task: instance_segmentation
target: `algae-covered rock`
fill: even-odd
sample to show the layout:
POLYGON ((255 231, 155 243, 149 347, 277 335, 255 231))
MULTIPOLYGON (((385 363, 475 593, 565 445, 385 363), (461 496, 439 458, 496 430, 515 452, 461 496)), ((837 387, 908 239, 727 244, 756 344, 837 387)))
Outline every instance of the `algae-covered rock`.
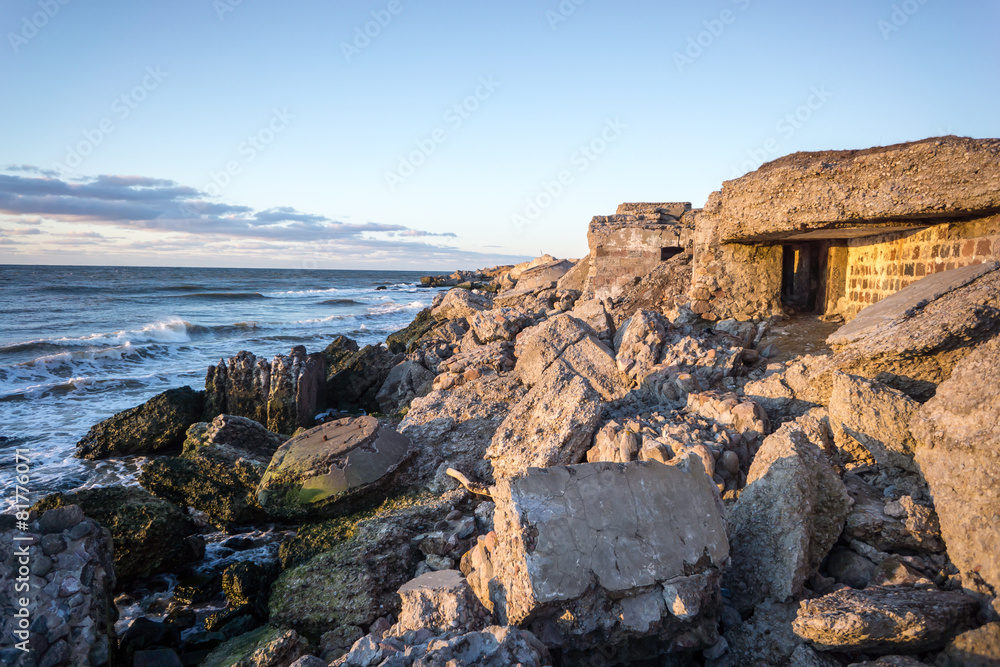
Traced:
POLYGON ((386 343, 390 351, 397 354, 410 352, 418 340, 437 325, 437 321, 431 314, 431 308, 424 308, 406 328, 395 332, 387 337, 386 343))
POLYGON ((140 475, 140 484, 156 496, 177 504, 194 507, 206 513, 213 524, 222 527, 253 522, 266 518, 256 499, 256 489, 273 454, 283 439, 252 420, 230 415, 219 415, 211 424, 200 422, 189 428, 182 457, 162 457, 147 464, 140 475))
POLYGON ((234 638, 219 646, 209 654, 201 664, 201 667, 288 667, 300 657, 309 653, 309 643, 292 630, 285 630, 270 626, 264 626, 253 631, 234 638))
POLYGON ((412 454, 409 440, 392 429, 382 425, 374 417, 365 417, 336 420, 311 429, 287 441, 275 453, 258 487, 257 497, 262 507, 273 516, 294 519, 327 517, 352 511, 363 497, 384 488, 391 480, 397 469, 412 454))
POLYGON ((34 506, 38 511, 78 504, 86 515, 108 529, 112 536, 114 548, 115 570, 119 583, 161 572, 172 572, 202 556, 196 541, 187 539, 199 532, 195 522, 170 503, 155 497, 142 489, 133 487, 107 487, 78 491, 66 494, 58 493, 47 496, 34 506))
POLYGON ((343 358, 339 364, 328 368, 326 386, 327 399, 330 406, 345 411, 363 410, 370 413, 379 412, 379 406, 376 396, 394 365, 402 360, 383 346, 370 345, 343 358))
POLYGON ((299 535, 300 542, 282 550, 282 560, 292 564, 312 549, 321 548, 324 537, 333 541, 332 547, 301 565, 284 571, 272 587, 269 605, 271 622, 317 636, 339 625, 367 626, 383 615, 399 612, 397 589, 412 577, 421 554, 411 541, 415 535, 430 528, 447 514, 463 496, 463 492, 453 491, 439 497, 430 494, 387 502, 383 507, 350 520, 346 519, 314 527, 309 538, 299 535))
POLYGON ((188 387, 180 387, 158 394, 142 405, 124 411, 91 427, 86 436, 77 443, 76 457, 93 460, 117 456, 144 455, 181 448, 187 428, 199 419, 203 410, 204 392, 197 392, 188 387))

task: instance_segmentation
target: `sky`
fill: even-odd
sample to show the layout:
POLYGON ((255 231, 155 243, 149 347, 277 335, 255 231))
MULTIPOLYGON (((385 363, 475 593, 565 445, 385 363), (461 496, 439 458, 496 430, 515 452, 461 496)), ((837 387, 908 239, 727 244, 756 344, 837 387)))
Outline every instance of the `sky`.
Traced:
POLYGON ((1000 4, 992 0, 844 0, 836 3, 748 0, 673 1, 631 0, 336 0, 101 0, 3 0, 0 17, 0 263, 448 270, 512 263, 544 253, 573 258, 587 254, 586 231, 592 216, 610 214, 624 201, 688 201, 698 208, 722 183, 795 151, 863 148, 950 134, 980 138, 999 136, 1000 4))

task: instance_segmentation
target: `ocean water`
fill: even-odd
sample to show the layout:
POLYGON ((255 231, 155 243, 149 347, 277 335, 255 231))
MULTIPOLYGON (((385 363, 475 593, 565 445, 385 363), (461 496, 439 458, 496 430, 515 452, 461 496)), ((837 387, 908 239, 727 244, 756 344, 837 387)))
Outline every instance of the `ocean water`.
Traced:
POLYGON ((48 492, 134 481, 143 462, 140 457, 119 461, 89 462, 72 458, 76 442, 97 422, 136 405, 169 388, 186 385, 202 390, 207 367, 244 349, 268 359, 302 344, 311 352, 322 350, 336 335, 348 335, 362 345, 381 342, 390 333, 406 326, 419 310, 429 305, 437 291, 418 287, 420 272, 106 267, 11 266, 0 266, 0 485, 3 495, 2 512, 14 498, 15 449, 27 450, 30 483, 25 486, 34 502, 48 492))

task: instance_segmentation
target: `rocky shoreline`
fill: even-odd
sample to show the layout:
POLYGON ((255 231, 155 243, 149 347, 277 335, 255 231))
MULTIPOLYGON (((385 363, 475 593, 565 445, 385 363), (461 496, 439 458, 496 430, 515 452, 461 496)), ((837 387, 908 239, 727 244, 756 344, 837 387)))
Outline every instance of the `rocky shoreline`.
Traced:
MULTIPOLYGON (((616 215, 594 218, 589 256, 575 261, 546 256, 518 265, 423 279, 427 287, 454 286, 384 344, 364 347, 340 336, 319 352, 299 347, 268 361, 243 350, 207 370, 204 391, 176 388, 95 425, 77 447, 81 458, 148 456, 137 486, 88 489, 46 497, 31 513, 32 650, 1 649, 4 665, 273 667, 468 665, 796 665, 1000 665, 1000 435, 996 420, 1000 396, 992 377, 1000 363, 1000 263, 973 244, 972 261, 915 280, 856 313, 848 292, 835 312, 794 299, 796 267, 777 283, 790 300, 775 312, 775 295, 759 298, 763 271, 732 238, 730 212, 764 238, 769 200, 810 212, 793 240, 831 238, 872 177, 858 162, 886 154, 925 156, 932 141, 864 152, 791 156, 728 184, 703 212, 678 204, 625 204, 616 215), (817 173, 837 185, 814 195, 817 173), (813 196, 835 214, 804 206, 813 196), (799 200, 784 190, 782 183, 799 184, 799 200)), ((870 203, 863 233, 883 233, 871 219, 922 227, 935 209, 992 233, 1000 206, 1000 182, 979 158, 998 142, 942 138, 944 157, 899 178, 896 197, 870 203), (930 194, 921 189, 937 169, 957 183, 976 182, 976 198, 962 198, 939 183, 930 194), (955 145, 977 159, 955 160, 955 145)), ((15 517, 0 517, 4 637, 14 630, 15 517)))

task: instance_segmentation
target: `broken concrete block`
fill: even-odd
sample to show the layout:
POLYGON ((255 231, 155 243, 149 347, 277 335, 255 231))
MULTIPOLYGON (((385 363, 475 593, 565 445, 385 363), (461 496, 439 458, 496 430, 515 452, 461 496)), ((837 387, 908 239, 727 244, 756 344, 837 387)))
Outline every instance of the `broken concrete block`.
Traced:
POLYGON ((401 609, 397 624, 389 631, 390 635, 397 636, 409 631, 425 629, 437 634, 448 632, 468 632, 481 629, 489 624, 490 615, 476 596, 462 573, 456 570, 443 570, 435 572, 429 572, 406 583, 398 591, 401 602, 401 609))
POLYGON ((810 439, 806 428, 794 421, 784 425, 764 441, 750 468, 746 486, 727 518, 729 534, 733 544, 732 565, 726 574, 725 585, 733 591, 735 605, 742 611, 748 611, 767 598, 782 602, 799 594, 809 576, 814 573, 840 535, 852 501, 838 475, 826 459, 820 445, 810 439))
POLYGON ((568 369, 565 364, 555 364, 545 372, 537 384, 510 411, 507 417, 497 430, 484 456, 492 462, 494 475, 500 477, 522 475, 531 467, 544 467, 577 463, 582 460, 603 412, 601 397, 587 380, 568 369))
POLYGON ((490 559, 496 577, 490 586, 495 612, 502 623, 524 624, 549 644, 584 649, 596 642, 616 644, 636 635, 671 639, 689 632, 688 640, 708 647, 717 641, 714 617, 719 608, 718 573, 730 553, 717 491, 696 456, 683 465, 667 466, 655 462, 603 463, 529 470, 523 477, 501 480, 493 490, 497 542, 490 559))
POLYGON ((904 394, 874 381, 836 371, 833 375, 833 389, 829 404, 830 422, 837 448, 848 455, 860 446, 867 452, 877 465, 894 467, 916 472, 917 466, 913 459, 916 444, 909 432, 909 425, 920 404, 904 394))
POLYGON ((976 601, 960 592, 890 586, 886 587, 877 586, 859 590, 843 589, 820 598, 802 602, 792 627, 797 636, 812 642, 814 648, 824 651, 859 651, 879 654, 924 652, 940 648, 950 640, 962 626, 970 621, 979 607, 976 601))
POLYGON ((432 309, 432 315, 437 321, 452 320, 469 320, 477 313, 492 308, 492 297, 486 294, 477 293, 464 289, 456 288, 448 291, 441 303, 432 309))
POLYGON ((941 532, 952 562, 966 575, 979 577, 996 590, 1000 590, 1000 489, 997 481, 1000 476, 1000 391, 995 379, 1000 362, 1000 338, 995 338, 977 348, 955 367, 950 379, 939 386, 936 396, 921 407, 913 426, 913 433, 920 445, 917 449, 916 460, 928 484, 940 522, 941 532))
POLYGON ((578 319, 569 315, 561 315, 548 319, 540 324, 525 330, 517 337, 515 352, 517 359, 515 370, 517 377, 526 385, 531 386, 538 382, 545 371, 563 352, 567 348, 589 335, 597 335, 590 326, 578 319))
POLYGON ((382 425, 373 416, 338 420, 313 428, 286 442, 276 451, 257 489, 258 502, 272 516, 291 518, 320 518, 342 514, 352 509, 350 501, 382 488, 391 481, 393 474, 412 453, 409 439, 382 425))

